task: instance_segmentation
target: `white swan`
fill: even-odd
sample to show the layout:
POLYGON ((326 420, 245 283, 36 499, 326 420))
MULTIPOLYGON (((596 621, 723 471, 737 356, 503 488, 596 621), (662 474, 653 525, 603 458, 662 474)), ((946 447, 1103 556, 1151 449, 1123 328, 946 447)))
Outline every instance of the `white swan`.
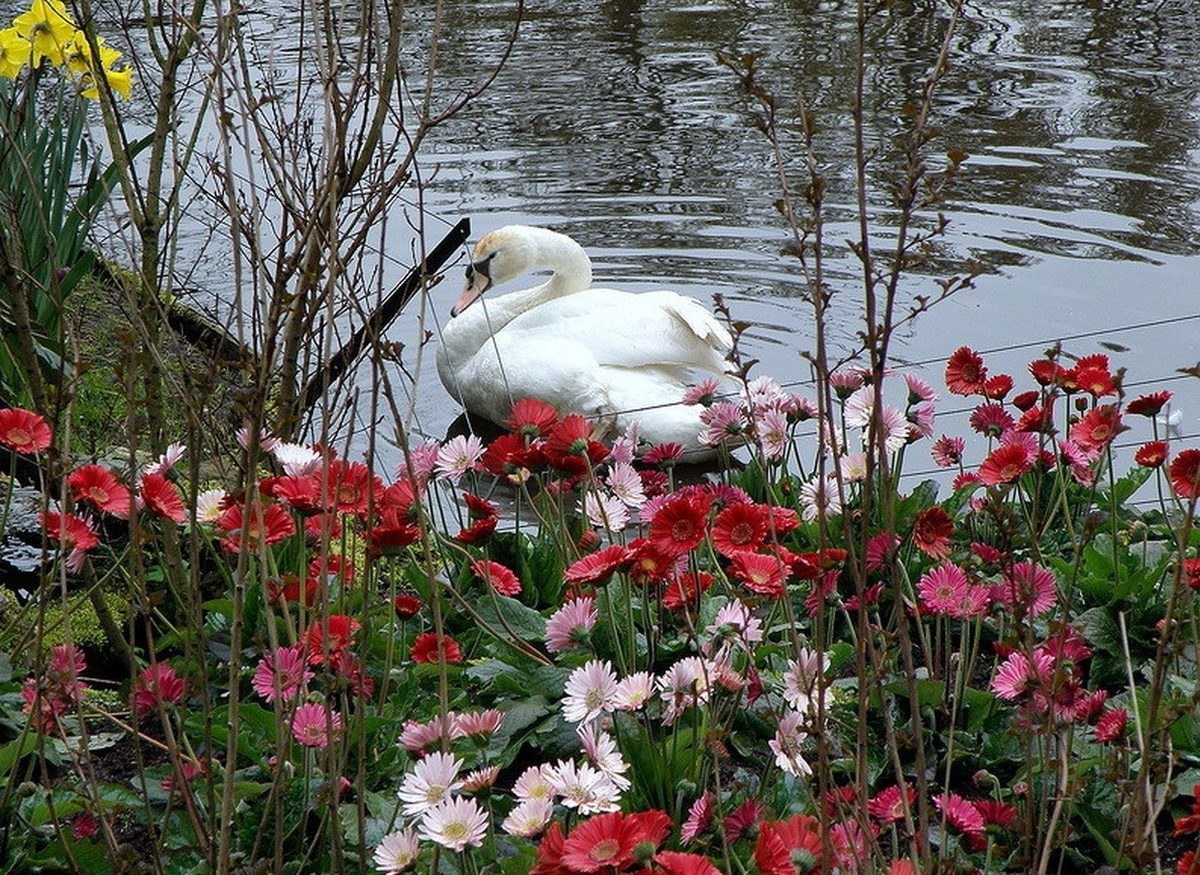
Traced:
POLYGON ((477 243, 467 272, 467 285, 443 328, 437 359, 440 381, 468 412, 500 424, 509 416, 513 402, 526 397, 544 400, 562 413, 579 412, 624 432, 636 420, 641 437, 652 443, 677 442, 684 446, 688 460, 711 456, 714 450, 699 443, 701 407, 679 404, 693 369, 723 376, 730 369, 726 356, 732 345, 730 334, 698 301, 667 290, 637 294, 591 287, 591 261, 581 246, 569 237, 546 229, 515 225, 490 232, 477 243), (489 289, 539 267, 553 272, 547 281, 535 287, 476 302, 489 289))

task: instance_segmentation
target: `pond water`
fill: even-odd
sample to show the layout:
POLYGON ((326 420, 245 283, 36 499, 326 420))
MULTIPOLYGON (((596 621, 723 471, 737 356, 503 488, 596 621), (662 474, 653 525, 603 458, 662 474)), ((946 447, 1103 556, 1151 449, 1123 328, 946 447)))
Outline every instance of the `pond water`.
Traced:
MULTIPOLYGON (((670 0, 535 3, 523 22, 511 60, 486 94, 438 132, 425 160, 427 206, 444 221, 472 218, 473 238, 512 221, 550 226, 578 238, 594 259, 597 283, 635 290, 665 285, 706 300, 721 292, 737 318, 753 322, 746 344, 761 373, 789 381, 808 378, 801 353, 812 346, 811 315, 794 259, 783 253, 787 235, 773 205, 778 190, 767 142, 754 125, 754 110, 734 77, 716 61, 717 49, 758 52, 762 80, 780 97, 786 118, 801 91, 819 121, 822 169, 831 185, 828 239, 838 244, 852 235, 851 100, 854 2, 674 2, 670 0)), ((1129 367, 1131 384, 1172 388, 1189 434, 1196 431, 1198 383, 1175 372, 1200 360, 1200 6, 1188 0, 989 0, 967 4, 934 115, 943 133, 934 150, 960 149, 971 155, 946 199, 945 265, 969 255, 989 268, 974 287, 921 316, 895 347, 896 364, 924 365, 935 380, 947 355, 962 343, 987 351, 992 368, 1019 370, 1058 337, 1080 355, 1110 345, 1115 366, 1129 367)), ((870 136, 885 148, 900 131, 901 101, 915 98, 946 20, 933 2, 894 3, 876 28, 870 136)), ((496 53, 511 10, 503 3, 456 4, 442 68, 451 78, 469 82, 496 53)), ((839 290, 833 329, 843 349, 852 349, 859 311, 855 267, 844 245, 830 249, 831 282, 839 290)), ((437 436, 457 412, 426 361, 415 407, 418 428, 437 436)), ((443 319, 460 284, 456 275, 435 292, 434 309, 443 319)), ((929 293, 931 277, 913 277, 906 292, 929 293)), ((413 329, 412 318, 395 326, 397 336, 413 329)), ((880 211, 881 234, 890 217, 880 211)))
MULTIPOLYGON (((812 318, 795 260, 783 252, 788 235, 773 206, 779 191, 768 144, 755 125, 755 111, 733 74, 717 63, 717 50, 758 53, 762 81, 779 97, 786 126, 802 93, 819 125, 819 160, 828 184, 828 276, 837 293, 831 332, 840 350, 852 350, 859 323, 859 280, 845 240, 854 235, 851 103, 854 0, 566 0, 530 4, 509 62, 487 92, 433 134, 421 161, 429 245, 462 216, 473 220, 472 240, 507 223, 539 224, 571 234, 590 251, 598 284, 636 290, 667 286, 707 301, 720 292, 737 319, 752 323, 743 350, 782 383, 808 379, 803 353, 813 344, 812 318)), ((989 366, 1021 376, 1025 364, 1058 338, 1079 355, 1108 346, 1115 367, 1128 367, 1131 392, 1161 386, 1175 391, 1184 434, 1196 434, 1200 402, 1197 380, 1176 372, 1200 361, 1200 5, 1191 0, 973 0, 966 5, 933 115, 942 132, 933 152, 959 149, 970 154, 942 207, 950 223, 941 243, 938 269, 954 273, 968 257, 988 266, 975 285, 918 318, 893 345, 894 363, 917 368, 936 385, 948 353, 963 343, 988 353, 989 366)), ((916 98, 945 26, 944 3, 896 0, 873 28, 869 136, 885 156, 902 127, 902 102, 916 98)), ((440 438, 460 411, 437 380, 431 352, 414 359, 423 329, 434 331, 460 289, 461 262, 421 309, 414 304, 393 326, 388 339, 405 343, 411 402, 408 427, 416 433, 440 438)), ((499 55, 514 11, 508 2, 468 0, 446 6, 446 37, 439 54, 443 98, 477 81, 499 55)), ((406 225, 416 208, 410 203, 390 223, 388 278, 398 280, 411 262, 406 225)), ((192 279, 219 299, 229 281, 227 257, 193 270, 192 279)), ((876 168, 878 234, 888 234, 887 160, 876 168)), ((939 429, 962 433, 969 404, 943 402, 939 429)), ((261 12, 260 32, 273 41, 295 12, 261 12)), ((933 275, 909 277, 904 294, 927 294, 935 288, 933 275)), ((400 454, 384 448, 382 460, 389 469, 400 454)), ((1124 436, 1131 445, 1147 438, 1144 430, 1124 436)))

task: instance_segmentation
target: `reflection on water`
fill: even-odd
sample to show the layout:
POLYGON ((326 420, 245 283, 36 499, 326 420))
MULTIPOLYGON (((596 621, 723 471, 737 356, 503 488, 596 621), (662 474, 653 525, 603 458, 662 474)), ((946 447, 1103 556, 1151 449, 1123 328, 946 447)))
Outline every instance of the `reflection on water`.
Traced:
MULTIPOLYGON (((787 237, 772 206, 778 190, 767 147, 735 78, 715 61, 717 49, 759 52, 763 81, 778 93, 788 119, 801 92, 818 118, 822 169, 829 183, 830 278, 842 297, 834 333, 845 349, 855 345, 855 261, 841 243, 854 235, 850 116, 855 3, 851 0, 569 0, 530 6, 509 64, 481 98, 436 132, 424 156, 427 205, 450 222, 470 215, 477 236, 510 221, 550 225, 577 238, 591 252, 599 282, 638 290, 664 284, 704 299, 722 292, 737 318, 755 323, 745 342, 762 370, 786 380, 808 376, 800 353, 811 344, 810 319, 793 259, 780 253, 787 237)), ((952 222, 945 239, 945 264, 970 255, 990 265, 977 287, 923 316, 895 351, 902 362, 939 361, 962 342, 984 349, 1034 345, 995 356, 995 368, 1020 368, 1046 340, 1200 312, 1200 5, 1191 0, 968 0, 937 106, 938 150, 957 148, 971 154, 943 209, 952 222)), ((944 4, 933 0, 891 3, 873 31, 869 138, 882 152, 871 168, 880 191, 886 191, 889 145, 902 130, 902 103, 916 97, 944 28, 944 4)), ((499 53, 513 7, 498 0, 451 3, 439 58, 446 96, 475 82, 499 53)), ((1132 349, 1117 362, 1144 378, 1164 377, 1200 357, 1195 321, 1120 332, 1102 338, 1132 349)), ((416 427, 436 437, 457 413, 425 358, 418 373, 416 427)), ((415 311, 396 324, 391 337, 416 349, 418 325, 415 311)), ((435 290, 431 313, 444 319, 458 274, 435 290)), ((1199 404, 1190 382, 1172 384, 1193 420, 1199 404)), ((398 219, 393 254, 404 261, 410 248, 398 219)), ((913 277, 905 293, 927 293, 932 280, 913 277)), ((877 218, 884 235, 889 215, 881 193, 877 218)), ((1074 349, 1094 350, 1096 338, 1077 341, 1074 349)))
MULTIPOLYGON (((634 289, 666 284, 702 298, 721 291, 739 317, 756 323, 746 342, 763 371, 794 379, 807 376, 799 354, 812 340, 795 264, 780 252, 786 237, 772 206, 777 188, 765 143, 735 80, 715 62, 716 49, 759 52, 762 76, 790 109, 802 91, 821 124, 820 149, 830 187, 828 239, 838 244, 852 235, 851 102, 854 2, 767 2, 615 0, 598 4, 577 0, 531 10, 509 66, 482 100, 439 132, 429 161, 438 164, 430 203, 447 217, 472 216, 476 235, 512 221, 551 225, 583 241, 596 262, 597 280, 634 289)), ((948 256, 980 258, 991 269, 974 290, 921 318, 897 355, 912 362, 941 359, 961 342, 992 349, 1200 311, 1200 11, 1190 0, 1149 0, 1115 3, 1098 0, 978 0, 967 5, 937 109, 941 149, 958 148, 971 154, 946 203, 948 256)), ((901 132, 902 103, 916 95, 938 45, 944 21, 930 0, 892 4, 872 46, 883 62, 870 77, 871 141, 885 147, 901 132)), ((1132 349, 1122 362, 1144 378, 1165 376, 1200 355, 1194 322, 1107 337, 1132 349)), ((477 71, 461 64, 499 33, 509 9, 501 3, 477 3, 463 17, 445 53, 447 72, 465 79, 477 71)), ((853 347, 855 261, 841 246, 828 262, 834 284, 845 291, 836 333, 846 347, 853 347)), ((426 379, 417 409, 425 429, 435 434, 452 413, 434 381, 426 379)), ((1013 368, 1041 351, 1037 346, 1011 354, 1013 368)), ((887 162, 875 164, 879 186, 886 184, 887 162)), ((908 292, 930 290, 918 277, 908 292)))

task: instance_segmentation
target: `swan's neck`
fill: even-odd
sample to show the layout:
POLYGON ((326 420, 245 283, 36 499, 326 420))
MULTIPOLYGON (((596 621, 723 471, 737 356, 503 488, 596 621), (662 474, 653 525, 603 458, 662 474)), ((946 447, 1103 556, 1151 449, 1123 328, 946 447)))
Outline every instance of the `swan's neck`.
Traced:
POLYGON ((553 273, 548 280, 531 288, 493 297, 487 294, 455 319, 460 328, 465 328, 467 323, 476 324, 488 334, 496 333, 522 314, 556 298, 576 293, 590 287, 592 280, 591 261, 582 247, 568 236, 540 228, 526 228, 525 233, 530 245, 526 270, 550 269, 553 273))

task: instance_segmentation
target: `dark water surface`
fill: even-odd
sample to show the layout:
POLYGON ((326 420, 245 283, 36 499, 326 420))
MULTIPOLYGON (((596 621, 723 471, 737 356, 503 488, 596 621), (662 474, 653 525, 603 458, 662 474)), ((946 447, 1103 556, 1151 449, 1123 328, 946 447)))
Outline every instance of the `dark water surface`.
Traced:
MULTIPOLYGON (((595 261, 597 283, 634 289, 665 285, 705 299, 720 291, 737 317, 754 323, 746 346, 761 370, 787 381, 808 376, 800 353, 812 345, 811 318, 795 262, 782 252, 787 236, 773 206, 778 190, 767 142, 754 126, 753 110, 733 75, 716 63, 717 49, 758 52, 762 80, 777 93, 788 115, 801 91, 819 120, 822 169, 830 184, 830 279, 840 291, 833 333, 851 349, 859 313, 856 266, 841 242, 854 235, 850 113, 854 2, 672 2, 633 0, 532 5, 510 61, 489 92, 438 132, 425 161, 428 206, 445 219, 471 216, 477 236, 509 222, 539 223, 569 233, 585 245, 595 261)), ((934 150, 960 149, 971 155, 946 200, 945 264, 970 256, 989 265, 975 287, 922 316, 895 349, 898 364, 941 360, 961 343, 987 350, 1029 346, 988 356, 994 368, 1020 368, 1053 338, 1097 334, 1068 344, 1075 352, 1095 351, 1101 341, 1129 348, 1113 362, 1130 368, 1130 380, 1160 382, 1200 359, 1200 5, 1187 0, 989 1, 969 3, 955 39, 951 72, 940 89, 935 119, 944 132, 934 150)), ((870 138, 885 151, 901 129, 901 101, 915 98, 943 32, 945 17, 932 2, 894 4, 875 33, 870 138)), ((467 3, 454 9, 442 70, 466 81, 495 56, 511 10, 500 3, 467 3)), ((455 412, 426 361, 415 407, 419 426, 435 436, 455 412)), ((1185 412, 1184 431, 1196 432, 1196 380, 1176 378, 1169 382, 1185 412)), ((459 282, 435 291, 434 309, 443 319, 459 282)), ((912 277, 905 292, 929 294, 931 278, 912 277)), ((891 218, 884 195, 877 198, 881 238, 891 218)))
MULTIPOLYGON (((854 236, 851 99, 855 4, 852 0, 697 0, 567 0, 530 3, 510 60, 486 93, 432 135, 420 163, 429 246, 462 215, 473 219, 474 237, 511 222, 545 225, 572 235, 591 252, 598 283, 636 290, 667 286, 706 300, 721 292, 737 319, 751 322, 744 351, 761 361, 757 372, 791 382, 809 377, 802 353, 813 345, 812 320, 795 260, 782 252, 788 236, 773 206, 779 191, 768 145, 736 77, 717 63, 717 50, 758 53, 762 81, 779 96, 786 125, 802 93, 818 119, 821 169, 828 183, 828 278, 838 293, 831 331, 841 350, 852 349, 859 322, 859 277, 844 241, 854 236)), ((1115 344, 1114 365, 1129 367, 1129 384, 1172 388, 1185 434, 1199 432, 1200 388, 1175 370, 1200 361, 1200 4, 1192 0, 972 0, 953 40, 952 67, 936 99, 934 154, 954 148, 970 154, 942 209, 951 222, 942 241, 939 269, 949 274, 971 257, 988 266, 973 288, 921 316, 893 347, 896 364, 919 366, 937 383, 945 356, 962 343, 987 351, 991 369, 1018 371, 1056 337, 1078 354, 1115 344)), ((881 152, 874 168, 876 233, 885 241, 894 218, 886 193, 904 102, 915 99, 946 27, 944 3, 894 2, 873 30, 869 138, 881 152)), ((393 386, 408 388, 410 429, 439 438, 459 411, 436 379, 431 346, 417 353, 425 329, 435 335, 460 287, 460 265, 420 308, 415 302, 394 326, 389 338, 405 345, 405 365, 415 384, 396 374, 393 386)), ((445 35, 439 53, 440 101, 479 79, 498 58, 513 17, 511 3, 470 1, 446 4, 445 35)), ((411 265, 412 202, 391 215, 384 273, 394 283, 411 265)), ((228 258, 194 268, 191 279, 220 298, 228 280, 228 258)), ((293 13, 258 12, 257 29, 271 46, 293 13)), ((964 405, 944 401, 939 429, 965 431, 964 405)), ((910 276, 903 288, 906 298, 935 290, 934 276, 910 276)), ((412 26, 414 74, 423 62, 421 21, 412 26)), ((411 6, 410 15, 432 15, 427 7, 411 6)))

